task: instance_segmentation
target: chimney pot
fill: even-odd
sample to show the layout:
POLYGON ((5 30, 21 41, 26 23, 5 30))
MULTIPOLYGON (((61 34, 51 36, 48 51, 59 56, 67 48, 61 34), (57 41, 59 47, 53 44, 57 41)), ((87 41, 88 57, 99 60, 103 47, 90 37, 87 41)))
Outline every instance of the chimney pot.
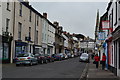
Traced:
POLYGON ((47 20, 47 13, 43 13, 43 15, 47 20))
POLYGON ((59 23, 55 21, 53 24, 56 26, 59 26, 59 23))

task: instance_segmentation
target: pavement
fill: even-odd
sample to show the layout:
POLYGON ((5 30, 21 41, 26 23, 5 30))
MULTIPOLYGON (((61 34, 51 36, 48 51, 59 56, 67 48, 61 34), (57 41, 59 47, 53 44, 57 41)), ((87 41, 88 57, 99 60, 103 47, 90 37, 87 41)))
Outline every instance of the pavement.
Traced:
POLYGON ((119 78, 113 74, 113 73, 108 70, 102 70, 102 66, 103 65, 99 64, 99 68, 97 70, 95 66, 97 65, 93 64, 93 60, 91 58, 89 65, 88 63, 88 68, 87 66, 88 70, 84 73, 86 73, 85 76, 86 77, 82 79, 87 80, 120 80, 120 78, 119 78))

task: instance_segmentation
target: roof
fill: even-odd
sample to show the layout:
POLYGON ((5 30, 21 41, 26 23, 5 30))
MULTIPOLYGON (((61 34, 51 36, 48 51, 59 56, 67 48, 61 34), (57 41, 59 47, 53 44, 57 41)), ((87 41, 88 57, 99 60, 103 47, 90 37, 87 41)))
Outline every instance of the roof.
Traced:
POLYGON ((31 10, 42 18, 45 18, 43 19, 47 20, 48 23, 55 28, 55 26, 47 19, 36 10, 30 5, 26 2, 25 2, 22 0, 18 0, 18 1, 31 10))

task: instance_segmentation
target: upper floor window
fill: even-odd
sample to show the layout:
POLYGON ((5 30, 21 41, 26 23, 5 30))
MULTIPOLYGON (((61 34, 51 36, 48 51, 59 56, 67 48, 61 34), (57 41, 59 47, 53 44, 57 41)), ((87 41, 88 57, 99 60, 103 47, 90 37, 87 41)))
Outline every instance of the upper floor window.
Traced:
POLYGON ((6 32, 8 32, 9 25, 10 19, 7 18, 6 21, 6 32))
POLYGON ((38 45, 38 31, 36 31, 36 42, 38 45))
POLYGON ((31 27, 29 27, 29 37, 31 37, 31 27))
POLYGON ((29 20, 31 22, 32 15, 32 11, 30 9, 29 20))
POLYGON ((7 2, 7 10, 10 11, 10 4, 9 0, 7 2))
POLYGON ((22 23, 19 22, 18 25, 18 40, 21 40, 21 36, 22 28, 22 23))
POLYGON ((37 27, 39 24, 39 16, 37 16, 37 27))
POLYGON ((115 14, 116 12, 115 17, 115 24, 114 25, 118 24, 117 23, 117 2, 115 2, 115 7, 116 11, 115 14))
POLYGON ((20 6, 19 15, 22 16, 22 4, 20 2, 20 6))

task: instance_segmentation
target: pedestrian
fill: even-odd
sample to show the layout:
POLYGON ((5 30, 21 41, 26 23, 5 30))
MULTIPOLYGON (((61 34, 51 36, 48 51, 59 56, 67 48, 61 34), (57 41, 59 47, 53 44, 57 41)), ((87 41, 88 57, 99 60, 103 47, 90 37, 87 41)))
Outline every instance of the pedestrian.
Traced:
POLYGON ((106 57, 105 53, 103 53, 102 60, 102 70, 104 70, 105 69, 106 57))
POLYGON ((93 60, 94 58, 94 54, 93 52, 91 56, 92 58, 93 60))
POLYGON ((97 53, 94 57, 95 62, 96 66, 96 68, 98 68, 100 59, 97 53))

